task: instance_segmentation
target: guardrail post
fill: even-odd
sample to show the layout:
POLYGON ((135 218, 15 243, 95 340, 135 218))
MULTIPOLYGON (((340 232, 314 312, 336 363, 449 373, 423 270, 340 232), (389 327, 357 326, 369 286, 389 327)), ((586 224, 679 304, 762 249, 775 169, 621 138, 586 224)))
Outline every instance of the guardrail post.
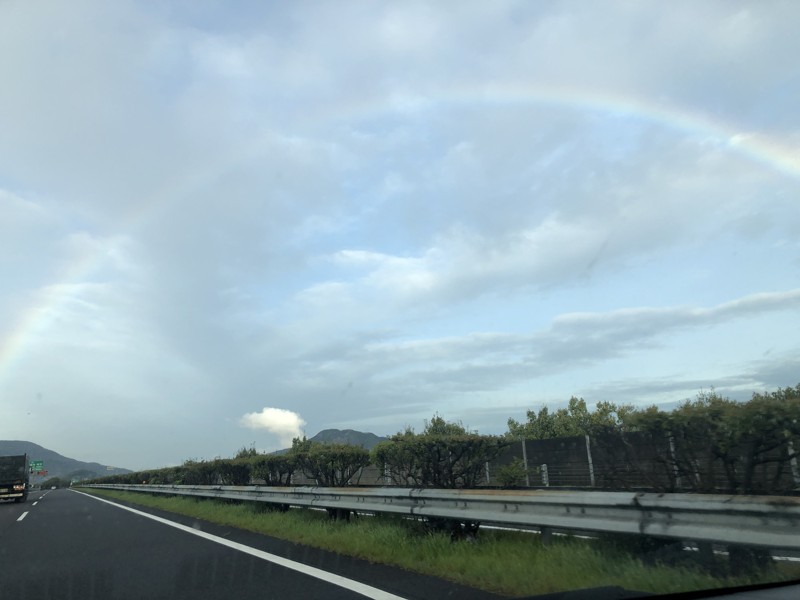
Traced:
POLYGON ((552 541, 553 533, 552 528, 548 527, 540 527, 540 537, 542 545, 549 545, 552 541))
POLYGON ((699 542, 697 543, 700 560, 703 564, 707 565, 711 565, 714 561, 714 557, 713 544, 710 542, 699 542))

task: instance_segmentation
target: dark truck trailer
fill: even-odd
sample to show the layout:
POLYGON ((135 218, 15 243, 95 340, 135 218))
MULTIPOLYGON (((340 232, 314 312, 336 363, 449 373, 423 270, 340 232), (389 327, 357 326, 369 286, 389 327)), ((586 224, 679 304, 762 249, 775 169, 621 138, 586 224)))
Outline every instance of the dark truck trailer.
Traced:
POLYGON ((16 502, 22 502, 26 501, 28 494, 30 485, 29 480, 30 472, 28 458, 24 453, 23 455, 5 456, 0 456, 0 500, 12 499, 16 502))

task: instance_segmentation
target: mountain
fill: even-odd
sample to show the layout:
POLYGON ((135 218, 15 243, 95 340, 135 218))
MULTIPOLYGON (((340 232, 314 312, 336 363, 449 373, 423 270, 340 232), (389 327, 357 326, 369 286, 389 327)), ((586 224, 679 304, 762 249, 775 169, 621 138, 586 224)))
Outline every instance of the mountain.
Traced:
POLYGON ((9 455, 27 454, 30 460, 42 460, 44 468, 47 472, 47 477, 54 477, 83 479, 132 472, 126 469, 111 467, 93 462, 86 462, 66 457, 32 442, 16 440, 12 441, 0 440, 0 456, 9 455))
POLYGON ((325 429, 309 439, 315 442, 335 444, 349 444, 363 447, 368 450, 372 449, 377 444, 388 439, 384 437, 380 437, 372 433, 366 432, 362 432, 349 429, 344 430, 334 429, 325 429))
MULTIPOLYGON (((349 429, 345 430, 333 429, 327 429, 321 431, 308 440, 319 443, 338 444, 349 444, 363 447, 368 450, 370 450, 379 443, 389 438, 381 437, 369 432, 362 432, 349 429)), ((272 454, 285 454, 291 450, 287 448, 273 452, 272 454)))

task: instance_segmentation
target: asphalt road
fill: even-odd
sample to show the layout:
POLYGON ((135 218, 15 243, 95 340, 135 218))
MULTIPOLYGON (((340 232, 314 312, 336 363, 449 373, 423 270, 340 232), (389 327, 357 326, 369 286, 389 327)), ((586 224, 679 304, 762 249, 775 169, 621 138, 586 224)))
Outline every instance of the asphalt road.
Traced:
POLYGON ((47 491, 31 494, 26 504, 0 503, 0 597, 20 599, 98 599, 183 598, 290 599, 294 598, 359 599, 369 597, 383 600, 457 598, 488 600, 497 597, 441 580, 293 544, 252 533, 156 511, 137 512, 69 490, 47 491))

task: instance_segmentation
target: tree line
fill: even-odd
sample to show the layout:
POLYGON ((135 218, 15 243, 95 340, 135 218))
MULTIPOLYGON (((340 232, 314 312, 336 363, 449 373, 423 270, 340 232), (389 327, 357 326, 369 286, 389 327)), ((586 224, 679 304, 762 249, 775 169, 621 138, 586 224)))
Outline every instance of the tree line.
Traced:
MULTIPOLYGON (((767 468, 776 482, 793 468, 797 479, 797 455, 800 450, 800 384, 772 392, 754 393, 748 401, 738 402, 707 390, 669 411, 599 401, 592 411, 583 398, 571 398, 566 407, 552 412, 545 407, 538 411, 528 410, 525 421, 508 420, 508 430, 501 436, 482 435, 436 413, 418 434, 410 426, 370 450, 351 445, 318 443, 298 437, 285 454, 260 454, 253 448, 242 448, 232 459, 190 460, 179 466, 94 479, 98 483, 135 483, 205 485, 247 485, 254 481, 264 485, 289 486, 296 472, 324 487, 358 485, 364 468, 372 464, 383 473, 387 482, 402 486, 446 488, 475 488, 485 476, 487 465, 520 441, 589 436, 605 456, 618 456, 618 465, 629 472, 636 463, 636 445, 644 443, 656 448, 646 472, 663 471, 673 489, 706 492, 721 491, 718 473, 722 473, 725 490, 732 493, 768 493, 762 477, 757 484, 755 474, 767 468)), ((517 459, 498 468, 497 481, 504 487, 520 486, 525 479, 525 466, 517 459)))
POLYGON ((660 467, 662 473, 668 473, 674 487, 700 492, 723 491, 733 493, 769 493, 770 481, 756 483, 755 476, 758 470, 770 473, 773 489, 777 489, 779 481, 791 470, 796 483, 800 475, 797 464, 800 447, 800 384, 794 387, 780 388, 773 392, 753 393, 749 400, 740 402, 721 396, 713 390, 700 392, 695 399, 685 401, 673 410, 665 411, 653 406, 642 409, 600 401, 592 412, 582 398, 572 398, 566 407, 550 413, 546 407, 537 412, 527 411, 527 421, 521 423, 509 418, 507 435, 519 439, 546 439, 571 436, 588 435, 601 450, 617 449, 618 464, 628 467, 636 461, 632 455, 640 444, 650 444, 660 449, 653 457, 651 473, 660 467))
POLYGON ((511 441, 503 436, 489 436, 467 431, 461 423, 449 422, 437 414, 426 424, 422 433, 416 434, 410 427, 378 445, 370 451, 355 445, 319 443, 304 438, 295 438, 289 451, 283 454, 260 454, 253 448, 241 448, 233 459, 187 460, 180 466, 115 475, 95 479, 90 483, 128 483, 203 485, 247 485, 255 480, 264 485, 279 486, 291 485, 294 473, 301 473, 321 487, 338 487, 358 484, 362 469, 370 465, 378 465, 395 484, 423 487, 464 488, 476 486, 487 461, 493 460, 511 441))

